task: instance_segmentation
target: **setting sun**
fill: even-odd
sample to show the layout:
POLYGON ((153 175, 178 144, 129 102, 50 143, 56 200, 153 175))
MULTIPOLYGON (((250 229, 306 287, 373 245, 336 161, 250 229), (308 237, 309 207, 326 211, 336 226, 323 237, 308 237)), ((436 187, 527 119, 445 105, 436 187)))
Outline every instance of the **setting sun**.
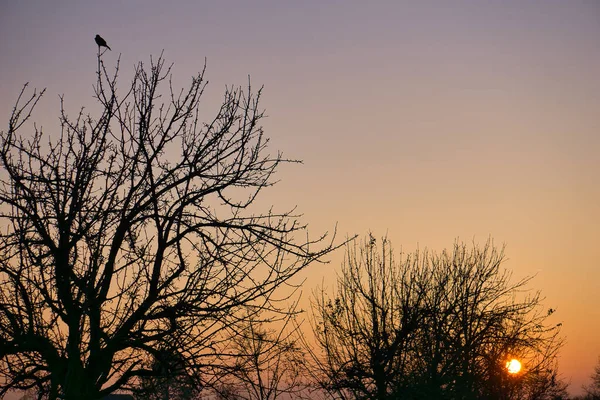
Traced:
POLYGON ((510 374, 514 374, 518 373, 521 369, 521 362, 516 359, 512 359, 506 363, 506 367, 508 371, 510 374))

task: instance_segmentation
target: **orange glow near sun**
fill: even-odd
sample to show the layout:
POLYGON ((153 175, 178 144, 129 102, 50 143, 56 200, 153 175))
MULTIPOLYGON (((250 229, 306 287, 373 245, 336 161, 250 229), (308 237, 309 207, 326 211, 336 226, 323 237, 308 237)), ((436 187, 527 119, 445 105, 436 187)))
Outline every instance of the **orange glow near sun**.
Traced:
POLYGON ((516 359, 512 359, 506 363, 506 367, 508 371, 510 374, 514 374, 518 373, 521 369, 521 362, 516 359))

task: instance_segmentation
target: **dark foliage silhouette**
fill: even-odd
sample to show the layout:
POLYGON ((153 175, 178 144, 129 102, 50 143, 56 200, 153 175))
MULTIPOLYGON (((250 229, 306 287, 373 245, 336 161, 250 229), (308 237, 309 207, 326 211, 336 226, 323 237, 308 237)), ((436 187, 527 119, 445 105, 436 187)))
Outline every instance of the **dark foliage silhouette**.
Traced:
POLYGON ((189 374, 196 371, 186 371, 186 361, 177 353, 177 349, 167 349, 164 344, 162 348, 158 349, 149 366, 153 374, 146 376, 141 376, 136 387, 132 388, 135 395, 135 399, 144 400, 161 400, 165 399, 192 400, 201 392, 201 387, 197 385, 199 378, 189 374))
POLYGON ((247 323, 248 309, 286 315, 287 299, 276 290, 283 285, 288 293, 295 274, 334 248, 324 235, 311 239, 294 211, 260 208, 256 202, 264 189, 272 185, 277 167, 290 160, 268 152, 268 143, 260 124, 263 114, 258 105, 262 90, 228 88, 214 118, 205 124, 200 121, 200 100, 206 85, 203 71, 192 78, 188 88, 176 92, 170 81, 171 69, 160 56, 147 66, 139 62, 131 84, 118 91, 119 62, 111 74, 99 58, 95 94, 100 112, 96 117, 80 111, 73 119, 66 112, 61 98, 60 131, 47 134, 34 125, 22 134, 43 91, 26 96, 24 87, 14 108, 7 131, 0 134, 0 398, 8 389, 33 389, 49 399, 97 399, 118 389, 139 388, 140 380, 155 377, 164 389, 165 371, 197 389, 212 385, 215 376, 221 376, 219 356, 231 341, 232 327, 247 323))

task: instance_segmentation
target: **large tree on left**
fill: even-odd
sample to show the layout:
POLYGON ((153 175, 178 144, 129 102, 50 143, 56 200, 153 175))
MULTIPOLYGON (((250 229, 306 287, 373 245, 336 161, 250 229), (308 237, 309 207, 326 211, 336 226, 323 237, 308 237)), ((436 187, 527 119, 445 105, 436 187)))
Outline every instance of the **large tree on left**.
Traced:
POLYGON ((96 117, 81 110, 74 118, 67 115, 61 98, 60 131, 48 135, 27 121, 44 91, 27 95, 24 87, 10 118, 7 131, 0 132, 0 396, 8 390, 35 388, 39 394, 52 399, 92 399, 135 385, 139 379, 158 373, 155 366, 166 352, 177 355, 177 374, 189 376, 199 387, 211 384, 211 376, 220 375, 218 357, 227 345, 231 325, 244 324, 250 310, 285 313, 284 296, 273 296, 282 285, 287 287, 298 272, 333 249, 323 235, 311 240, 293 210, 278 211, 269 203, 256 204, 262 190, 274 184, 273 174, 284 159, 280 153, 270 155, 260 122, 264 114, 258 105, 261 91, 228 87, 215 117, 202 124, 200 101, 206 85, 203 71, 193 77, 187 89, 175 92, 162 56, 146 65, 137 64, 131 84, 117 91, 118 64, 111 74, 99 57, 95 97, 99 105, 96 117))

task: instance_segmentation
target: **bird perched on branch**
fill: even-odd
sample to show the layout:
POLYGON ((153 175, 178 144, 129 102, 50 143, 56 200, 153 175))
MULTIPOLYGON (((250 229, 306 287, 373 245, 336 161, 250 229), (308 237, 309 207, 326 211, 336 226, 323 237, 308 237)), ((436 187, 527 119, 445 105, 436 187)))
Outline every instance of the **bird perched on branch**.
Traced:
POLYGON ((97 34, 95 37, 95 41, 99 48, 100 47, 105 47, 109 49, 107 50, 111 50, 112 49, 108 46, 106 41, 101 36, 97 34))

